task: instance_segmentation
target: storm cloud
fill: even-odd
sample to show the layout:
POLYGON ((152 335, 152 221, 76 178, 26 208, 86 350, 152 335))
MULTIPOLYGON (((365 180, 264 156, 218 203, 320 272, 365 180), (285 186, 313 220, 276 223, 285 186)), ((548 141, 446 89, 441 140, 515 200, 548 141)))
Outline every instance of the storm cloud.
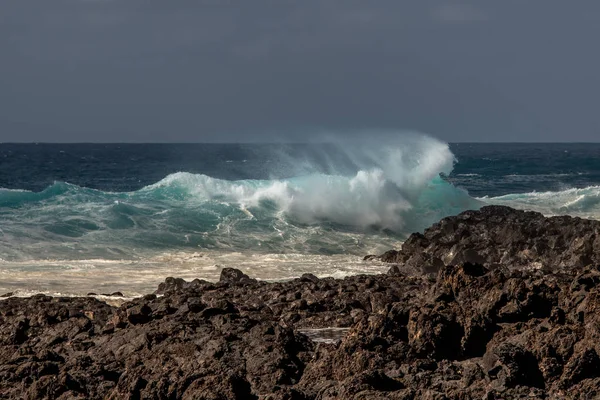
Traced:
POLYGON ((600 31, 600 2, 588 0, 469 1, 263 0, 4 0, 0 10, 0 141, 152 142, 257 141, 272 140, 301 141, 329 130, 349 135, 374 129, 423 131, 448 141, 596 141, 600 139, 600 114, 597 110, 600 88, 600 54, 596 49, 600 31))

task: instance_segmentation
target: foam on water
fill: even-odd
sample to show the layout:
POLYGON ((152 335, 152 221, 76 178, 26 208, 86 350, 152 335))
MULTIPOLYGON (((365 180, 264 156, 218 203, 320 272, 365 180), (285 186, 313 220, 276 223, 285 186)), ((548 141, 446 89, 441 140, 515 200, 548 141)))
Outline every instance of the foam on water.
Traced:
POLYGON ((294 278, 306 273, 312 273, 320 277, 331 276, 340 278, 349 275, 383 273, 390 267, 376 261, 363 261, 360 257, 349 255, 266 254, 252 254, 237 252, 227 252, 209 251, 207 252, 179 252, 163 253, 147 259, 131 260, 42 260, 0 263, 0 294, 8 292, 23 296, 41 293, 52 295, 85 295, 90 292, 105 293, 122 292, 126 299, 153 292, 166 277, 175 276, 189 280, 198 278, 217 282, 222 267, 233 267, 241 269, 253 277, 263 280, 282 280, 294 278))
POLYGON ((511 194, 495 197, 485 197, 478 199, 485 203, 509 206, 515 208, 540 212, 546 216, 563 215, 568 215, 592 219, 600 219, 600 186, 593 186, 585 188, 573 188, 554 192, 538 192, 511 194))

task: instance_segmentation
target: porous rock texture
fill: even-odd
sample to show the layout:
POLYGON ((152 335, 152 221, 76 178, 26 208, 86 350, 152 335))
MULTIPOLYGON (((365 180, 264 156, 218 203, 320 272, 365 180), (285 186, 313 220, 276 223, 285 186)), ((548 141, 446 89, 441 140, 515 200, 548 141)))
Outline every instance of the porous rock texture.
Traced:
MULTIPOLYGON (((526 264, 506 265, 485 258, 502 250, 471 254, 485 259, 480 263, 461 260, 455 264, 430 266, 426 273, 400 274, 401 265, 392 267, 392 274, 320 279, 310 274, 288 282, 267 283, 255 280, 235 269, 225 269, 218 283, 168 278, 155 293, 114 307, 92 298, 53 298, 41 295, 28 298, 10 298, 0 301, 0 399, 265 399, 278 400, 389 399, 591 399, 600 397, 600 271, 594 263, 569 265, 569 260, 580 260, 583 254, 595 260, 587 245, 574 247, 564 244, 572 253, 547 268, 532 268, 526 264), (305 328, 346 327, 350 331, 335 344, 316 343, 300 332, 305 328)), ((485 225, 482 215, 521 232, 529 232, 515 221, 527 220, 544 227, 552 224, 541 217, 503 208, 489 208, 455 217, 464 224, 485 225)), ((562 225, 594 228, 597 224, 571 218, 562 225)), ((482 232, 482 228, 460 228, 460 243, 467 243, 464 232, 482 232)), ((541 250, 536 250, 540 263, 551 258, 541 250)), ((427 248, 435 255, 435 239, 432 235, 427 248)), ((441 239, 440 248, 449 245, 441 239)), ((527 243, 538 243, 529 237, 527 243)))
POLYGON ((441 266, 459 264, 465 262, 480 263, 487 267, 504 266, 510 268, 541 268, 546 269, 569 268, 593 264, 600 265, 600 221, 582 219, 577 217, 559 216, 548 218, 539 213, 522 211, 502 206, 486 206, 477 211, 467 211, 457 216, 447 217, 425 230, 424 234, 414 233, 404 242, 400 251, 390 250, 379 257, 382 261, 399 264, 404 273, 435 273, 441 266))

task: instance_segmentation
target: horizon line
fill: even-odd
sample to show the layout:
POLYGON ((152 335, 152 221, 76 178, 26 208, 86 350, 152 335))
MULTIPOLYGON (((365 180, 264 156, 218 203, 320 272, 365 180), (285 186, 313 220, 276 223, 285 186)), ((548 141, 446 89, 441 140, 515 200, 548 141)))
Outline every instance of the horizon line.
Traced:
MULTIPOLYGON (((304 142, 294 141, 287 142, 273 141, 266 141, 246 142, 242 141, 234 142, 184 142, 186 141, 178 142, 57 142, 35 141, 20 142, 12 141, 4 142, 0 141, 0 145, 236 145, 279 144, 283 145, 298 144, 329 144, 337 142, 325 141, 320 142, 314 141, 308 141, 304 142)), ((506 141, 499 142, 489 141, 445 141, 437 139, 448 144, 497 144, 501 145, 510 144, 600 144, 600 140, 596 141, 506 141)))

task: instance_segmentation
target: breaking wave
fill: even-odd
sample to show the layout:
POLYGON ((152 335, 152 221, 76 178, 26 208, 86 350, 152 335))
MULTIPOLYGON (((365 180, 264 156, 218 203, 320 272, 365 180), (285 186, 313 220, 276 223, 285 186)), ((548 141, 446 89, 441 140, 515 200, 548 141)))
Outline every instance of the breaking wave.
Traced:
POLYGON ((286 163, 265 163, 273 174, 273 179, 224 180, 205 175, 182 172, 172 174, 153 184, 131 192, 107 192, 58 181, 41 192, 0 189, 0 261, 17 262, 32 260, 149 260, 170 252, 201 251, 240 252, 248 254, 311 254, 316 255, 376 253, 395 247, 412 232, 421 231, 443 217, 488 204, 497 204, 538 211, 548 215, 566 214, 590 218, 600 217, 600 186, 551 192, 537 192, 473 198, 466 191, 451 184, 445 177, 451 174, 455 159, 447 144, 427 136, 404 135, 350 143, 333 143, 311 146, 311 154, 280 154, 272 156, 286 163))
POLYGON ((247 250, 270 252, 294 252, 314 254, 363 253, 389 247, 412 232, 421 230, 443 217, 471 208, 479 207, 482 203, 446 181, 443 176, 451 173, 455 159, 447 144, 426 136, 403 136, 398 138, 378 139, 376 146, 368 142, 322 146, 316 156, 319 164, 299 155, 287 163, 295 165, 296 175, 284 179, 228 181, 201 174, 181 172, 169 175, 158 182, 133 192, 105 192, 58 181, 41 192, 0 189, 0 211, 3 222, 0 233, 3 259, 38 258, 129 258, 151 250, 179 248, 247 250))

